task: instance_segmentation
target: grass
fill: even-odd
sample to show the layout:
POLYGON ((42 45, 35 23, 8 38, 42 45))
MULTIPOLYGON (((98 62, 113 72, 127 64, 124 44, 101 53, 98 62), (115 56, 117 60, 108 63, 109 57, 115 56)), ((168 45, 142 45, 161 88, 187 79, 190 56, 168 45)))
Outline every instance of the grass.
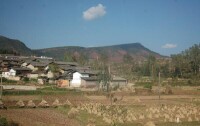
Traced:
POLYGON ((3 93, 4 96, 9 95, 51 95, 60 94, 67 95, 65 94, 76 95, 82 95, 82 92, 79 91, 75 89, 57 88, 59 87, 53 86, 48 86, 41 89, 38 89, 34 91, 17 90, 4 90, 3 93))
POLYGON ((60 106, 56 109, 63 114, 67 115, 70 109, 70 107, 62 106, 60 106))
POLYGON ((105 123, 102 119, 102 117, 99 117, 93 114, 90 114, 85 111, 80 111, 78 117, 77 115, 76 120, 78 120, 82 126, 86 126, 88 122, 89 119, 94 119, 95 121, 95 125, 98 126, 109 126, 109 125, 105 123))

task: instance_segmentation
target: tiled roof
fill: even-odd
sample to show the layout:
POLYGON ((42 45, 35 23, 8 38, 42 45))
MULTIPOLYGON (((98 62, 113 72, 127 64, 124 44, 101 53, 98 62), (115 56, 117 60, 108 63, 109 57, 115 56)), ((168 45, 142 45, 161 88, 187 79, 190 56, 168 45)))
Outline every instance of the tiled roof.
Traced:
POLYGON ((20 67, 18 68, 11 68, 13 69, 17 71, 17 70, 20 71, 31 71, 31 69, 27 68, 20 67))
POLYGON ((73 62, 68 62, 58 61, 54 61, 55 64, 62 65, 66 65, 77 66, 78 64, 79 63, 73 62))
POLYGON ((38 62, 31 62, 28 64, 30 64, 36 67, 44 67, 48 65, 49 64, 38 62))

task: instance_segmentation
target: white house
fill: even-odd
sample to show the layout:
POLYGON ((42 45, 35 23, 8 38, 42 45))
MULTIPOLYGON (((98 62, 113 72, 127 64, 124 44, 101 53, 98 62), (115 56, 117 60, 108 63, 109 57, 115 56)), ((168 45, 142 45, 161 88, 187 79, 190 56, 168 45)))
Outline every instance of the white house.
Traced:
POLYGON ((2 77, 3 77, 7 78, 12 76, 13 77, 17 76, 16 75, 16 71, 13 69, 11 69, 7 72, 2 72, 2 77))
POLYGON ((82 80, 81 82, 82 78, 88 78, 93 76, 97 74, 93 71, 89 70, 80 70, 80 71, 73 73, 73 77, 71 82, 70 83, 70 87, 81 87, 81 85, 82 83, 81 84, 82 80))
POLYGON ((81 85, 81 79, 82 75, 78 72, 74 72, 76 73, 73 73, 73 78, 70 84, 70 87, 80 87, 81 85))

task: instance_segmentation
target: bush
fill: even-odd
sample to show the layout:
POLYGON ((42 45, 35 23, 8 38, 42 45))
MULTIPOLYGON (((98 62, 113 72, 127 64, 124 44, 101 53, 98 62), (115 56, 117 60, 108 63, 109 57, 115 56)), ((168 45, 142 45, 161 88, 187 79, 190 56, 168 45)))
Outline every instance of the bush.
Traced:
POLYGON ((28 77, 24 77, 23 80, 24 82, 28 82, 29 80, 29 78, 28 77))
POLYGON ((9 80, 3 77, 2 80, 2 82, 7 83, 17 83, 17 81, 13 80, 9 80))
POLYGON ((147 82, 144 86, 144 88, 151 89, 152 89, 152 85, 148 83, 147 82))
POLYGON ((0 126, 8 126, 8 122, 6 118, 2 117, 0 117, 0 126))
POLYGON ((113 91, 117 91, 115 90, 119 89, 119 85, 117 85, 113 87, 113 91))

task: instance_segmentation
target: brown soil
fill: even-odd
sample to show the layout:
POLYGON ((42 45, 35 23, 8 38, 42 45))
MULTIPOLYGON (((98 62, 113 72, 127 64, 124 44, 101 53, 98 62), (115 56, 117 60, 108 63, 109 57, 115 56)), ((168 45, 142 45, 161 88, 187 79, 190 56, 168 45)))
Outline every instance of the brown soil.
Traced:
POLYGON ((11 120, 18 123, 22 126, 58 126, 79 126, 79 123, 75 120, 67 118, 67 115, 65 115, 60 113, 54 109, 42 109, 36 108, 38 109, 16 109, 0 110, 0 116, 6 117, 9 120, 11 120))

